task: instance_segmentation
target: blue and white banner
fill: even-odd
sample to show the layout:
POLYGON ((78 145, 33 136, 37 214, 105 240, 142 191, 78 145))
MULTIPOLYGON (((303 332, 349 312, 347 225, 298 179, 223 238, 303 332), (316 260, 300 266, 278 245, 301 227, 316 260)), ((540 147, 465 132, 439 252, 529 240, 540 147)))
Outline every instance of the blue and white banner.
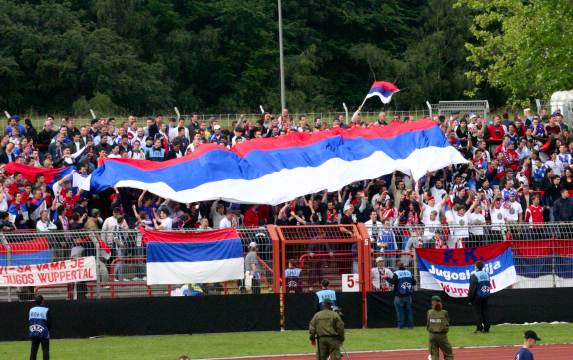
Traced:
POLYGON ((242 243, 235 229, 231 228, 219 230, 191 233, 181 233, 141 230, 144 240, 147 245, 147 285, 167 284, 213 283, 244 278, 244 264, 242 243))
POLYGON ((452 297, 467 297, 469 290, 469 279, 474 270, 474 263, 481 260, 484 264, 484 270, 490 275, 491 293, 494 293, 514 284, 517 280, 516 272, 513 261, 512 249, 510 243, 502 243, 474 248, 450 249, 417 249, 416 253, 420 275, 420 285, 422 289, 442 290, 452 297))

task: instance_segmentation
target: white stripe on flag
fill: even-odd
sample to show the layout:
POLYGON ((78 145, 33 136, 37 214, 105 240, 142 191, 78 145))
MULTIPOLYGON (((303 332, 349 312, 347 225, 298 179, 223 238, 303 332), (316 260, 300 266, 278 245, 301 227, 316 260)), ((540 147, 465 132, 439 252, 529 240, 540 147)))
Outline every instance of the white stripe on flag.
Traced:
POLYGON ((147 285, 170 284, 175 285, 179 284, 200 283, 210 283, 242 279, 244 278, 244 259, 241 257, 221 260, 190 262, 147 262, 147 285))
POLYGON ((382 102, 382 103, 386 104, 390 103, 393 93, 389 96, 387 97, 382 94, 383 93, 378 92, 374 92, 369 94, 366 96, 366 99, 373 97, 379 97, 382 102))
POLYGON ((316 167, 299 167, 291 169, 285 169, 250 180, 236 179, 227 179, 206 183, 191 189, 185 189, 177 191, 164 182, 147 183, 136 179, 118 181, 114 186, 121 187, 128 187, 145 190, 179 202, 186 203, 216 199, 234 202, 277 205, 303 195, 323 191, 321 190, 335 191, 350 183, 361 180, 376 178, 397 171, 409 174, 415 179, 419 179, 428 172, 437 170, 452 164, 467 163, 461 154, 453 146, 441 147, 430 146, 425 148, 416 149, 405 159, 393 159, 383 152, 377 151, 368 157, 360 160, 346 161, 340 158, 331 159, 316 167), (321 182, 308 181, 308 179, 321 177, 321 182), (275 188, 281 188, 282 192, 277 192, 275 188))

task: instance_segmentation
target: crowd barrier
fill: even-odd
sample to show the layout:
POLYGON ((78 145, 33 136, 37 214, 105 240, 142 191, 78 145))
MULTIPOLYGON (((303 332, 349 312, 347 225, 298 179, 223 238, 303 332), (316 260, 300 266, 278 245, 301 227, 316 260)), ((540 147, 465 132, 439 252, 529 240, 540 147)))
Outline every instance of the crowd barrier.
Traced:
MULTIPOLYGON (((473 247, 507 241, 511 242, 518 281, 512 288, 545 288, 573 287, 573 223, 513 224, 457 226, 440 225, 424 226, 368 226, 364 224, 317 226, 273 226, 238 229, 246 254, 249 243, 256 242, 261 278, 260 288, 255 292, 277 294, 312 293, 320 289, 322 280, 328 280, 332 289, 341 292, 361 292, 365 298, 367 292, 391 291, 391 287, 384 283, 377 284, 372 277, 377 258, 383 258, 385 267, 394 268, 400 260, 412 271, 415 277, 419 277, 415 252, 418 247, 473 247)), ((217 295, 248 294, 255 291, 246 287, 242 280, 211 284, 146 285, 146 250, 138 230, 107 232, 96 231, 38 232, 0 232, 0 278, 4 269, 32 264, 65 262, 91 256, 96 259, 96 273, 93 279, 67 284, 32 286, 22 283, 0 286, 0 301, 31 300, 35 294, 41 294, 50 299, 91 299, 137 297, 156 297, 181 295, 182 286, 196 295, 217 295)))
MULTIPOLYGON (((259 113, 214 113, 210 114, 197 114, 197 118, 199 122, 206 122, 209 126, 214 120, 224 128, 231 130, 233 125, 240 120, 243 122, 249 121, 251 124, 259 121, 262 115, 259 113)), ((308 125, 314 124, 315 119, 319 118, 326 124, 331 125, 334 119, 341 115, 346 115, 342 109, 339 111, 309 112, 299 113, 301 112, 289 113, 292 119, 294 124, 298 124, 298 120, 300 116, 306 116, 308 125)), ((395 116, 399 116, 403 118, 407 116, 419 119, 431 115, 428 109, 406 110, 396 110, 389 108, 385 111, 387 120, 390 121, 395 116)), ((377 121, 380 112, 361 112, 361 117, 364 121, 373 122, 377 121)), ((42 129, 45 118, 33 116, 31 118, 33 124, 36 129, 42 129)), ((120 126, 124 122, 128 121, 129 117, 125 115, 114 116, 116 126, 120 126)), ((89 124, 92 119, 83 117, 75 117, 76 125, 81 124, 89 124)), ((141 116, 137 118, 138 122, 138 126, 145 127, 145 119, 149 117, 154 118, 155 115, 141 116)), ((163 113, 164 118, 176 117, 176 114, 163 113)), ((193 114, 182 114, 181 116, 187 120, 192 118, 193 114)), ((435 110, 434 114, 438 114, 437 108, 437 104, 432 106, 435 110)))

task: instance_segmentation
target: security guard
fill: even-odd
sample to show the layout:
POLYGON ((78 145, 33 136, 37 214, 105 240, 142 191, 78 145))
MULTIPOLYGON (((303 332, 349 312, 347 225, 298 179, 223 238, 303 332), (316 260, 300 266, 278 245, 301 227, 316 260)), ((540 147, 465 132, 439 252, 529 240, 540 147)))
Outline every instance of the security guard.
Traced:
POLYGON ((317 360, 325 360, 329 358, 332 360, 340 360, 341 358, 340 348, 345 339, 344 324, 342 320, 338 314, 332 310, 332 301, 326 297, 323 302, 324 309, 316 313, 310 322, 309 326, 310 340, 312 345, 317 347, 317 360))
POLYGON ((468 297, 469 299, 470 305, 473 305, 476 321, 476 329, 474 333, 480 333, 478 332, 489 333, 490 329, 488 299, 490 295, 491 288, 489 275, 483 270, 484 266, 483 262, 479 261, 475 263, 475 272, 470 277, 470 285, 468 297))
POLYGON ((438 296, 432 296, 432 309, 429 309, 427 315, 427 323, 426 327, 429 333, 429 344, 430 360, 439 360, 439 351, 442 350, 445 360, 452 360, 454 359, 451 345, 447 337, 447 334, 449 330, 449 316, 447 311, 442 308, 441 298, 438 296))
POLYGON ((397 262, 398 270, 394 272, 393 276, 388 282, 394 286, 394 304, 397 316, 398 328, 403 329, 407 327, 412 330, 414 326, 412 307, 412 299, 413 289, 416 284, 416 281, 410 271, 406 269, 404 263, 397 262))
POLYGON ((36 360, 38 351, 40 344, 42 345, 43 360, 49 360, 49 344, 51 325, 51 320, 49 310, 45 303, 44 298, 39 294, 35 299, 36 306, 30 309, 29 314, 29 335, 32 342, 31 349, 30 360, 36 360))
POLYGON ((329 284, 328 280, 324 279, 321 284, 322 286, 322 290, 321 290, 316 293, 317 297, 318 305, 318 310, 320 310, 324 309, 324 301, 327 299, 331 300, 331 305, 335 307, 336 309, 336 294, 334 290, 328 289, 329 284))

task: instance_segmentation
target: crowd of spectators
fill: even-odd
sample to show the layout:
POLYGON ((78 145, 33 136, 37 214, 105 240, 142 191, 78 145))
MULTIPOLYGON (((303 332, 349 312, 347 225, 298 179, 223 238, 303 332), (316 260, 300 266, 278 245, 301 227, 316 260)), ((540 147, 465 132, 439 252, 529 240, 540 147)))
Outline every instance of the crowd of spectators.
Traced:
MULTIPOLYGON (((102 158, 127 158, 139 160, 164 161, 183 157, 196 151, 205 143, 214 143, 230 148, 254 138, 274 138, 293 132, 318 132, 330 127, 371 127, 415 120, 410 117, 395 116, 391 119, 381 112, 376 121, 370 123, 355 117, 347 125, 342 115, 329 121, 298 116, 295 120, 285 108, 280 115, 264 114, 257 122, 239 118, 226 130, 215 119, 200 121, 198 115, 177 119, 160 116, 145 119, 144 127, 133 115, 123 123, 111 118, 94 119, 88 124, 76 124, 73 118, 64 118, 59 121, 48 115, 41 129, 35 129, 30 120, 12 116, 9 120, 0 143, 0 226, 2 230, 34 229, 38 231, 102 229, 108 231, 141 226, 164 230, 180 228, 222 228, 234 226, 256 227, 267 224, 296 225, 366 223, 375 243, 384 251, 406 250, 419 246, 458 247, 469 241, 483 243, 493 239, 503 239, 516 222, 532 223, 573 221, 573 141, 561 113, 533 114, 528 109, 510 119, 507 113, 489 120, 474 114, 456 114, 446 117, 434 117, 448 139, 470 162, 466 165, 453 166, 430 173, 415 183, 408 174, 398 172, 375 179, 353 183, 336 192, 312 194, 275 207, 264 205, 245 205, 216 201, 184 204, 164 199, 141 190, 122 188, 95 194, 79 190, 77 185, 95 169, 102 158), (49 169, 74 165, 76 169, 48 184, 40 173, 34 181, 26 180, 20 173, 6 174, 3 165, 12 162, 49 169), (397 225, 403 226, 409 230, 396 230, 397 225), (486 230, 479 225, 493 224, 486 230)), ((117 247, 117 238, 105 237, 109 245, 117 247)))

